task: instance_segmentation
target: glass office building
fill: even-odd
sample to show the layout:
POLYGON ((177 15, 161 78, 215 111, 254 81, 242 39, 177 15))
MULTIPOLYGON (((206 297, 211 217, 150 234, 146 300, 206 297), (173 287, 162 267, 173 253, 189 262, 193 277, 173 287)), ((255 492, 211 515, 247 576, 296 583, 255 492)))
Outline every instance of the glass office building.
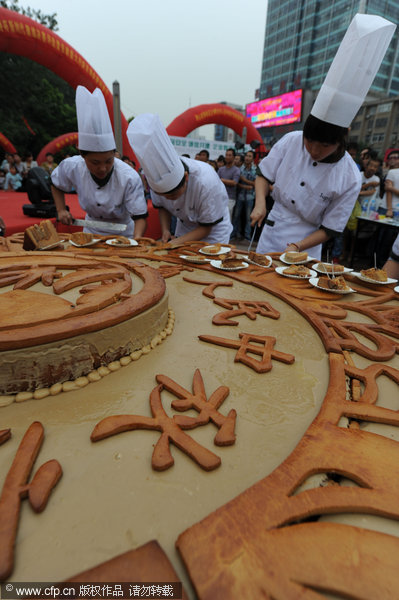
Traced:
MULTIPOLYGON (((317 92, 321 86, 340 43, 351 20, 357 12, 380 15, 395 23, 399 23, 399 0, 268 0, 268 8, 259 98, 263 99, 300 88, 317 92)), ((399 32, 397 28, 379 71, 372 85, 370 92, 371 96, 396 96, 399 92, 399 62, 398 49, 399 32)))

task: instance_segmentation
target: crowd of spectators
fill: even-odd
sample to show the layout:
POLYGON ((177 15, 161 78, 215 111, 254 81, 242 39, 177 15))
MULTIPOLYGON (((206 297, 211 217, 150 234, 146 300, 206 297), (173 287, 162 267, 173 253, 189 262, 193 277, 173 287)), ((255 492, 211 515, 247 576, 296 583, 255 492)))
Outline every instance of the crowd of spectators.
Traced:
MULTIPOLYGON (((370 147, 359 148, 356 143, 350 143, 347 149, 360 170, 362 178, 362 187, 351 216, 342 235, 326 243, 324 253, 328 259, 336 263, 348 264, 353 254, 358 216, 364 216, 375 220, 380 216, 399 222, 399 149, 391 149, 384 159, 370 147)), ((233 227, 231 241, 250 240, 252 236, 250 217, 255 202, 255 186, 256 170, 254 151, 248 150, 245 154, 239 153, 233 148, 228 148, 224 154, 212 160, 207 149, 201 149, 194 158, 209 164, 218 174, 225 186, 228 197, 230 217, 233 227)), ((27 192, 27 180, 30 169, 39 166, 31 152, 25 152, 22 157, 18 152, 12 153, 6 152, 0 166, 0 190, 27 192)), ((360 241, 364 246, 364 253, 375 252, 377 265, 382 266, 388 258, 398 230, 377 229, 371 224, 362 229, 360 241)), ((40 166, 50 175, 57 165, 54 155, 49 152, 40 166)), ((150 190, 143 174, 139 171, 142 178, 147 201, 150 196, 150 190)), ((127 155, 118 157, 136 170, 136 165, 127 155)))
POLYGON ((233 226, 233 230, 231 236, 231 240, 239 241, 243 239, 251 240, 251 232, 250 215, 254 206, 255 194, 255 188, 256 168, 254 160, 255 156, 252 150, 247 151, 245 154, 237 153, 234 148, 229 148, 225 151, 225 155, 221 155, 215 160, 211 159, 208 150, 202 149, 195 157, 196 159, 207 163, 215 169, 226 188, 228 197, 230 218, 233 226))
POLYGON ((354 244, 360 245, 360 249, 364 256, 371 256, 376 266, 382 267, 388 258, 398 230, 394 228, 378 227, 375 222, 382 219, 388 223, 392 220, 399 223, 399 149, 391 149, 383 159, 372 147, 365 147, 360 149, 356 143, 350 143, 347 149, 360 170, 362 179, 362 186, 351 216, 343 233, 326 244, 325 249, 326 258, 337 264, 341 263, 349 266, 353 261, 354 253, 357 249, 354 244), (363 217, 368 220, 362 224, 362 228, 358 230, 358 217, 363 217))

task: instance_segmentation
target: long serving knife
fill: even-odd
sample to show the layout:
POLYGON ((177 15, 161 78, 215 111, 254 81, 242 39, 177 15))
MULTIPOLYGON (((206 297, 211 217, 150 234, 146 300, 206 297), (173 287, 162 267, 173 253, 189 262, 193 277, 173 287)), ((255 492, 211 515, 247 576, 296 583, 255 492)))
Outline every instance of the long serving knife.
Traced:
POLYGON ((93 228, 101 230, 108 229, 112 231, 117 231, 121 232, 126 230, 127 226, 126 224, 116 223, 101 221, 88 220, 80 219, 73 219, 73 225, 80 226, 84 226, 82 227, 89 226, 93 228))
POLYGON ((255 223, 254 229, 250 242, 247 252, 249 253, 251 249, 254 239, 257 228, 257 223, 255 223))

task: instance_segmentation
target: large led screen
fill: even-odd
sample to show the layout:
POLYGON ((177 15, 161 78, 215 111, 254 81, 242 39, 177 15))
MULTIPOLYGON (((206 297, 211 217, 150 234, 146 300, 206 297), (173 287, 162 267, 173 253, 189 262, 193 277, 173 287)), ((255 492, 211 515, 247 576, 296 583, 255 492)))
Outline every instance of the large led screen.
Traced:
POLYGON ((246 105, 246 115, 251 121, 255 128, 278 126, 301 121, 302 95, 302 89, 254 102, 246 105))

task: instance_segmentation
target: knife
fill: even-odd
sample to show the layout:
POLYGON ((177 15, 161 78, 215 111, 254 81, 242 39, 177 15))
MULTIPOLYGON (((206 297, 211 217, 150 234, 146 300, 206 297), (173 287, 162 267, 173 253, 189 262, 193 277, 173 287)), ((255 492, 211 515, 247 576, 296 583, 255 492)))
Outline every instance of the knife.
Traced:
POLYGON ((78 219, 73 219, 73 225, 80 226, 84 226, 82 227, 89 226, 93 228, 101 230, 108 229, 114 231, 121 231, 121 232, 126 230, 127 226, 126 224, 101 221, 90 220, 78 219))

